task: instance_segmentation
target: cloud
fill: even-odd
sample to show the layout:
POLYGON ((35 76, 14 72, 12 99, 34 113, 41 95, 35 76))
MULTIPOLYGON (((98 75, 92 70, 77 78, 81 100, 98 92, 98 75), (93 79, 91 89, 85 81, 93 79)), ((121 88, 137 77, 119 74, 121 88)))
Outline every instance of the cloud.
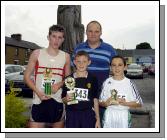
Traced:
MULTIPOLYGON (((82 22, 86 28, 87 23, 93 20, 97 20, 102 24, 103 32, 102 36, 103 40, 111 44, 117 48, 122 48, 123 44, 127 48, 135 48, 136 43, 144 41, 150 41, 150 43, 154 48, 154 39, 153 37, 155 33, 154 18, 154 6, 134 6, 116 5, 118 6, 110 5, 82 5, 82 22)), ((44 47, 47 47, 48 43, 47 38, 48 30, 50 26, 57 23, 57 9, 58 5, 7 5, 5 8, 5 36, 9 36, 14 33, 22 33, 22 39, 32 42, 44 47)))
POLYGON ((5 35, 8 36, 15 33, 21 33, 22 35, 22 39, 28 41, 36 43, 41 46, 43 47, 46 46, 46 48, 48 43, 47 38, 48 30, 51 25, 56 24, 57 24, 57 7, 59 6, 55 6, 47 5, 48 6, 42 5, 7 5, 5 9, 5 35))

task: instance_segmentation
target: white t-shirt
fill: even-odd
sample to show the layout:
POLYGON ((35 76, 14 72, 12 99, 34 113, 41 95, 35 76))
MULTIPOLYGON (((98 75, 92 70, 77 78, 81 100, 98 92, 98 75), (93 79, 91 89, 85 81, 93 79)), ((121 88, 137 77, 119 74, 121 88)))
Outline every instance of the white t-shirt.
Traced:
MULTIPOLYGON (((129 79, 125 77, 124 78, 123 80, 114 80, 113 77, 109 77, 103 84, 103 86, 102 91, 100 97, 100 101, 106 101, 110 96, 111 98, 111 90, 115 89, 117 91, 117 95, 120 99, 121 97, 123 98, 127 101, 126 102, 134 101, 143 105, 142 100, 137 89, 136 88, 135 84, 129 79)), ((128 111, 129 107, 128 106, 116 105, 111 105, 109 106, 108 106, 104 114, 103 123, 104 123, 104 127, 120 127, 118 128, 128 127, 128 111)))

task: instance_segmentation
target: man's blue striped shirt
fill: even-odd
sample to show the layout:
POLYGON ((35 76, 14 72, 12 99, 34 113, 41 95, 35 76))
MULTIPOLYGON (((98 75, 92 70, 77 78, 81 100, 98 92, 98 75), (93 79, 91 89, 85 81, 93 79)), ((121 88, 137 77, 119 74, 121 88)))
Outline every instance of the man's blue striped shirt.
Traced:
POLYGON ((116 55, 116 52, 114 48, 110 45, 106 43, 101 39, 101 41, 100 46, 94 49, 90 48, 87 41, 83 43, 78 44, 74 50, 73 59, 75 55, 78 51, 84 51, 88 52, 89 55, 91 59, 91 63, 88 67, 88 71, 94 74, 100 81, 100 87, 101 85, 101 84, 105 79, 109 77, 110 65, 112 57, 116 55))

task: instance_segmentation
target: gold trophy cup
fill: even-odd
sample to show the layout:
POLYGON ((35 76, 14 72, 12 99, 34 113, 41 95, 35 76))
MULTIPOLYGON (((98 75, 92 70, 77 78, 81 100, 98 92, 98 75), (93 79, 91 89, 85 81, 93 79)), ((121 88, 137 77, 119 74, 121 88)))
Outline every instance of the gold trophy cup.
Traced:
POLYGON ((112 91, 111 89, 111 95, 110 99, 111 97, 110 104, 119 104, 119 102, 117 100, 117 90, 113 89, 112 91))
POLYGON ((66 92, 68 93, 67 94, 73 99, 71 101, 67 102, 67 105, 78 104, 78 100, 76 100, 75 92, 74 88, 75 86, 75 79, 73 77, 69 77, 65 79, 65 83, 66 87, 70 90, 66 92))

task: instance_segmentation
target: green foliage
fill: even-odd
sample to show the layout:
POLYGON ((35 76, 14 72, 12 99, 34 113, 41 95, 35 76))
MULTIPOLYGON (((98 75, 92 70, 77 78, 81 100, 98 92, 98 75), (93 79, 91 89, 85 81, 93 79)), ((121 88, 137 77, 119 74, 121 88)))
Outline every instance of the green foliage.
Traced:
POLYGON ((145 42, 141 43, 136 45, 136 49, 152 49, 149 43, 145 42))
POLYGON ((8 128, 21 128, 25 127, 28 120, 28 116, 27 118, 23 113, 29 110, 27 109, 29 108, 26 108, 24 100, 21 99, 15 96, 17 95, 12 91, 11 90, 9 94, 5 96, 5 127, 8 128))

